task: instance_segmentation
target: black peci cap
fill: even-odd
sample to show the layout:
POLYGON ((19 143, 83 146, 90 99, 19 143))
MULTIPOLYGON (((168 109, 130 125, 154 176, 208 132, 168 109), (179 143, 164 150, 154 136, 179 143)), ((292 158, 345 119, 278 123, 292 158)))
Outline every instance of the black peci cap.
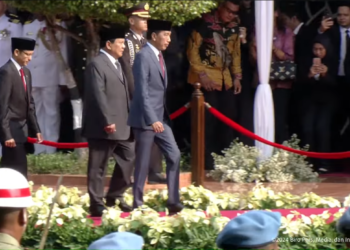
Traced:
POLYGON ((100 37, 101 41, 106 41, 116 39, 125 38, 126 30, 124 27, 116 26, 111 26, 107 27, 102 27, 101 31, 100 32, 100 37))
POLYGON ((148 30, 155 31, 171 31, 172 25, 172 23, 168 21, 158 20, 150 19, 147 24, 148 28, 148 30))
POLYGON ((12 51, 16 50, 14 49, 23 50, 34 51, 36 43, 36 41, 32 39, 19 37, 15 37, 11 38, 12 47, 12 51))

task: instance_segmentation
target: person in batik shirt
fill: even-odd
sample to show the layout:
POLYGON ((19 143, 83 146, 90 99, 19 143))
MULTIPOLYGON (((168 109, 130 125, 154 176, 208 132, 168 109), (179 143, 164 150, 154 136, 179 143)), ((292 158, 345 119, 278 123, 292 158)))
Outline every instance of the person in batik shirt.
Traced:
MULTIPOLYGON (((216 10, 211 13, 204 14, 198 26, 193 31, 188 42, 187 54, 190 65, 188 80, 189 84, 201 83, 202 88, 206 102, 217 109, 226 116, 232 120, 236 120, 237 114, 237 96, 241 91, 241 81, 242 76, 241 61, 241 40, 245 42, 246 32, 244 28, 240 28, 238 14, 240 1, 225 0, 216 10)), ((213 160, 211 153, 220 153, 223 149, 228 147, 235 137, 234 130, 221 122, 211 115, 207 113, 205 128, 205 165, 206 169, 213 169, 213 160)))

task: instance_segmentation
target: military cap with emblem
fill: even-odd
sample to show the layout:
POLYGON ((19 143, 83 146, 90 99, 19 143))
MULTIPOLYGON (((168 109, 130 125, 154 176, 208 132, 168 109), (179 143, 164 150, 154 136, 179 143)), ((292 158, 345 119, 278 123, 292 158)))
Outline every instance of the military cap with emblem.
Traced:
POLYGON ((172 27, 172 23, 169 21, 159 20, 149 19, 147 22, 148 30, 153 31, 171 31, 172 27))
POLYGON ((34 51, 36 43, 36 41, 32 39, 28 38, 20 37, 14 37, 12 38, 11 39, 12 47, 12 51, 16 50, 14 49, 23 50, 34 51))
POLYGON ((266 246, 274 242, 277 238, 279 234, 279 229, 281 225, 281 214, 278 212, 273 212, 257 210, 258 211, 251 211, 238 216, 230 221, 220 233, 217 238, 216 242, 218 247, 222 249, 235 249, 246 248, 261 249, 256 247, 261 247, 266 246))
POLYGON ((149 4, 147 3, 141 3, 137 5, 132 7, 125 10, 124 9, 124 14, 128 17, 132 16, 136 16, 144 18, 150 18, 151 16, 149 14, 149 4))
POLYGON ((133 233, 127 232, 114 232, 116 233, 111 233, 107 235, 92 243, 88 248, 88 250, 123 250, 127 249, 140 250, 143 248, 144 242, 143 238, 140 236, 133 233))

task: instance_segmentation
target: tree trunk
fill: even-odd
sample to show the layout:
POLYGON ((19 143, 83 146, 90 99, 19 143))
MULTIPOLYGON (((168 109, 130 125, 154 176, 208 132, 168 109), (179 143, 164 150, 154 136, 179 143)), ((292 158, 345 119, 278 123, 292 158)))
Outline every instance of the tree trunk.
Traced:
POLYGON ((97 34, 97 29, 95 25, 91 19, 87 19, 86 21, 87 35, 89 38, 89 44, 87 61, 88 63, 98 54, 99 48, 99 37, 97 34))

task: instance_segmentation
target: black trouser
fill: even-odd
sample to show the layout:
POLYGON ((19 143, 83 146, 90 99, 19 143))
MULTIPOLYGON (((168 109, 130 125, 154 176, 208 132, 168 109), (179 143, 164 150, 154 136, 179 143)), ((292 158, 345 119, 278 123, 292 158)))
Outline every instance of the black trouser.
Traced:
MULTIPOLYGON (((323 102, 319 102, 308 99, 309 100, 302 101, 301 120, 301 129, 302 133, 301 137, 303 145, 309 145, 310 147, 309 151, 326 153, 331 152, 332 125, 335 109, 335 102, 330 101, 330 99, 323 102)), ((311 162, 313 162, 316 167, 330 167, 330 161, 323 159, 312 159, 311 162)))
POLYGON ((27 179, 27 164, 26 151, 25 144, 23 143, 16 143, 16 147, 12 148, 8 147, 6 147, 4 143, 1 143, 2 147, 2 159, 1 157, 0 167, 13 169, 19 172, 25 176, 27 179))
POLYGON ((291 89, 287 89, 277 88, 273 90, 273 92, 274 112, 275 120, 275 141, 276 143, 281 144, 285 141, 289 139, 288 126, 288 122, 289 104, 291 93, 291 89))
POLYGON ((118 198, 122 198, 125 191, 129 186, 135 158, 135 146, 134 141, 130 140, 123 141, 100 139, 88 139, 89 149, 88 174, 87 178, 88 180, 88 192, 90 196, 90 211, 92 211, 99 206, 103 206, 104 190, 104 178, 106 174, 108 162, 113 153, 116 162, 110 183, 108 192, 106 196, 106 203, 113 203, 118 198))
MULTIPOLYGON (((233 140, 237 138, 237 132, 232 128, 223 123, 207 111, 206 110, 205 117, 205 168, 209 170, 209 169, 213 169, 214 165, 213 156, 212 158, 211 153, 216 153, 220 154, 222 150, 229 147, 233 140)), ((209 103, 209 104, 231 120, 237 121, 237 94, 235 96, 232 88, 228 90, 223 89, 222 91, 208 91, 202 90, 205 98, 205 102, 209 103)))
MULTIPOLYGON (((237 108, 238 116, 237 118, 240 125, 245 128, 252 132, 254 132, 254 91, 252 87, 252 77, 247 76, 247 73, 243 75, 243 79, 241 80, 242 88, 242 92, 238 95, 237 96, 238 101, 237 102, 238 106, 237 108)), ((239 140, 244 144, 250 146, 254 146, 256 142, 252 139, 242 134, 239 134, 239 140)))
MULTIPOLYGON (((338 92, 339 104, 336 111, 336 115, 334 121, 334 138, 333 145, 336 151, 350 150, 349 140, 350 139, 346 138, 340 134, 348 118, 350 118, 350 103, 349 99, 350 87, 350 82, 345 79, 347 78, 343 77, 338 77, 337 81, 338 85, 338 92), (341 141, 343 143, 338 143, 341 141)), ((347 129, 349 132, 349 127, 347 129)), ((345 135, 347 134, 346 132, 345 135)))

